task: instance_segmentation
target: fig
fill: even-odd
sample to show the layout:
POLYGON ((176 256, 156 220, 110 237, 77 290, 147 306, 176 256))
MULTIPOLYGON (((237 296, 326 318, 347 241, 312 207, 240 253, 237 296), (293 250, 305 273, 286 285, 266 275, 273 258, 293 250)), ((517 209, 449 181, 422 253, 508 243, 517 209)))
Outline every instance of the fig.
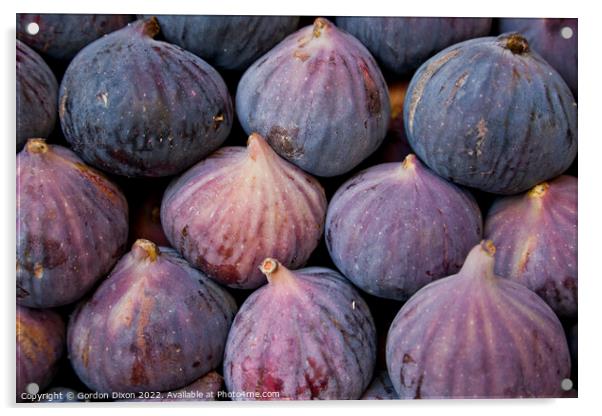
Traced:
POLYGON ((443 50, 423 64, 413 77, 408 90, 404 107, 404 120, 410 145, 419 157, 439 175, 459 184, 498 194, 515 194, 525 191, 538 183, 560 175, 570 166, 577 153, 577 107, 569 88, 557 72, 529 47, 527 39, 515 33, 466 41, 443 50))
POLYGON ((128 207, 125 198, 119 189, 99 172, 83 163, 81 159, 68 149, 57 145, 49 145, 42 139, 30 139, 17 157, 17 233, 16 268, 17 302, 23 306, 43 308, 65 305, 76 301, 85 295, 97 281, 109 271, 124 251, 128 233, 128 207))
POLYGON ((539 296, 519 283, 494 275, 495 247, 490 240, 479 243, 472 249, 459 273, 432 283, 420 290, 401 308, 390 329, 387 339, 387 368, 393 384, 401 398, 507 398, 530 397, 562 397, 562 381, 570 376, 570 359, 567 343, 562 326, 555 314, 539 296))
POLYGON ((211 66, 195 55, 177 46, 152 39, 161 30, 155 18, 137 21, 90 44, 73 59, 66 71, 60 87, 59 115, 65 137, 76 153, 89 163, 110 173, 133 177, 156 177, 173 175, 194 164, 220 146, 230 132, 233 114, 231 99, 223 79, 211 66))
POLYGON ((183 387, 217 367, 221 361, 228 331, 236 310, 234 300, 227 292, 191 266, 171 248, 158 247, 150 241, 141 239, 135 242, 131 251, 124 256, 94 294, 74 312, 68 325, 67 343, 72 366, 79 377, 90 389, 100 392, 126 392, 167 391, 183 387))
POLYGON ((303 266, 321 238, 327 204, 325 194, 319 182, 295 166, 280 158, 260 135, 254 133, 249 137, 246 149, 240 146, 222 148, 206 159, 200 162, 174 181, 165 192, 161 208, 161 220, 165 233, 171 244, 178 251, 192 264, 220 283, 234 288, 253 289, 265 283, 267 278, 257 268, 266 256, 276 257, 285 267, 297 268, 303 266))
POLYGON ((331 200, 326 218, 325 233, 327 247, 333 261, 341 272, 362 290, 372 295, 397 300, 405 300, 423 286, 435 280, 457 272, 471 248, 482 239, 482 221, 479 208, 474 199, 469 193, 435 175, 412 154, 406 157, 402 163, 390 163, 377 165, 362 171, 342 185, 331 200))
POLYGON ((372 382, 368 388, 364 393, 361 398, 361 400, 392 400, 399 399, 399 397, 395 390, 386 369, 377 373, 374 378, 372 382))
POLYGON ((236 109, 240 123, 247 134, 255 131, 265 137, 278 154, 310 173, 319 176, 334 176, 348 172, 377 149, 385 137, 390 117, 390 106, 387 88, 382 73, 366 48, 354 37, 339 29, 326 19, 318 17, 313 26, 308 26, 290 35, 249 67, 240 80, 236 95, 236 109))
POLYGON ((216 401, 218 394, 223 385, 223 377, 215 371, 211 371, 199 379, 189 385, 176 390, 162 393, 154 397, 152 396, 147 399, 134 400, 132 401, 151 402, 164 402, 187 401, 216 401))
POLYGON ((37 14, 17 13, 17 37, 39 52, 47 56, 60 61, 69 61, 84 47, 104 35, 121 28, 133 20, 133 16, 114 14, 110 15, 92 14, 37 14))
POLYGON ((542 18, 538 19, 528 18, 500 18, 499 23, 499 29, 501 33, 508 32, 520 32, 528 41, 530 46, 536 51, 552 66, 559 72, 570 88, 575 98, 577 98, 578 84, 577 70, 578 66, 578 19, 562 19, 542 18))
POLYGON ((492 18, 450 18, 406 17, 336 17, 337 25, 359 39, 370 51, 386 70, 396 75, 407 75, 417 68, 432 55, 451 45, 464 40, 488 35, 491 28, 492 18))
POLYGON ((268 258, 260 266, 269 283, 252 293, 243 304, 235 319, 228 337, 224 359, 224 376, 227 389, 233 396, 233 400, 257 400, 358 399, 370 383, 376 358, 376 336, 374 323, 368 307, 354 288, 337 272, 324 268, 314 267, 290 271, 276 260, 268 258))
POLYGON ((17 130, 17 150, 21 150, 27 140, 34 137, 41 138, 47 138, 53 130, 56 120, 58 92, 58 87, 56 79, 50 68, 39 55, 25 44, 16 40, 16 100, 17 120, 16 124, 17 130))
POLYGON ((299 22, 299 17, 293 16, 249 16, 187 15, 156 15, 164 36, 167 41, 194 53, 219 69, 235 71, 242 71, 286 36, 296 30, 299 22))
POLYGON ((550 181, 538 184, 525 194, 500 198, 494 202, 486 218, 485 225, 485 236, 493 241, 497 248, 495 271, 498 275, 512 279, 526 286, 540 295, 560 317, 577 317, 577 178, 563 175, 550 181))
POLYGON ((35 394, 39 391, 45 389, 51 381, 57 369, 57 363, 63 354, 65 339, 65 326, 60 316, 52 310, 40 310, 17 306, 16 315, 16 389, 17 401, 22 401, 26 399, 23 395, 30 394, 35 394))

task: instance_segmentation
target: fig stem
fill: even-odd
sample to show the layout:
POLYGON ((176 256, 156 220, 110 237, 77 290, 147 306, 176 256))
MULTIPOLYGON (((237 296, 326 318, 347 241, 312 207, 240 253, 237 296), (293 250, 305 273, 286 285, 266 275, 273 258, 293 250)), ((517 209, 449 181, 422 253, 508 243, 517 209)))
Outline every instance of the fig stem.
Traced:
POLYGON ((259 268, 260 268, 261 272, 264 273, 269 279, 269 276, 277 270, 279 264, 277 260, 270 258, 266 258, 261 264, 259 268))
POLYGON ((314 21, 313 32, 313 36, 314 38, 318 38, 321 36, 322 32, 323 29, 328 26, 328 22, 326 19, 319 17, 314 21))
POLYGON ((160 27, 157 17, 153 16, 147 19, 137 21, 131 24, 133 29, 143 35, 153 38, 160 32, 160 27))
POLYGON ((546 182, 542 182, 542 183, 535 185, 528 193, 529 197, 534 198, 539 198, 543 197, 546 193, 550 185, 546 182))
POLYGON ((505 48, 509 49, 513 54, 521 55, 529 51, 529 46, 528 42, 525 37, 524 37, 518 33, 511 33, 505 41, 505 48))
POLYGON ((485 253, 492 257, 494 257, 494 256, 496 252, 496 248, 492 240, 484 240, 481 242, 481 246, 485 253))
POLYGON ((46 140, 41 138, 32 138, 27 141, 26 148, 27 152, 31 153, 42 154, 47 152, 48 150, 48 145, 46 144, 46 140))
POLYGON ((148 240, 144 239, 138 239, 134 244, 132 249, 140 259, 148 259, 152 262, 156 261, 156 260, 160 253, 160 251, 156 244, 148 240))

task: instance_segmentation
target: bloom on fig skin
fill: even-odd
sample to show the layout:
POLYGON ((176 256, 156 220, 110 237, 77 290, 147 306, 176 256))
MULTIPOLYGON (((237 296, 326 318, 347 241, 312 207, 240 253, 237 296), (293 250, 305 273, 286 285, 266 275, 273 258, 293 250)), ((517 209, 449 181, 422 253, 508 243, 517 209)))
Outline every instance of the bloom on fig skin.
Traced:
POLYGON ((261 263, 261 271, 266 274, 269 283, 257 290, 245 301, 235 319, 228 338, 224 359, 224 377, 228 391, 234 393, 247 392, 244 396, 234 396, 234 400, 257 400, 358 399, 370 383, 376 358, 376 338, 375 327, 368 307, 353 287, 344 277, 329 269, 314 267, 291 271, 274 259, 268 258, 261 263))
POLYGON ((191 266, 171 248, 159 247, 147 240, 140 239, 135 242, 131 251, 122 258, 91 298, 82 304, 72 315, 68 329, 68 346, 71 363, 79 378, 92 390, 100 392, 150 392, 174 390, 189 384, 217 367, 221 361, 228 331, 236 310, 235 302, 227 292, 191 266))
POLYGON ((190 262, 219 283, 236 288, 252 289, 266 283, 266 278, 257 267, 266 256, 277 258, 285 267, 297 268, 303 266, 319 242, 323 231, 327 202, 323 188, 318 181, 292 164, 279 157, 259 134, 254 133, 249 137, 246 149, 242 147, 224 147, 190 169, 172 183, 165 192, 161 209, 161 219, 164 231, 171 244, 190 262))
POLYGON ((472 249, 459 273, 427 285, 413 296, 401 309, 390 328, 386 347, 388 371, 394 386, 401 398, 507 398, 530 397, 561 397, 563 393, 561 386, 563 380, 570 377, 571 366, 567 342, 562 325, 554 313, 540 297, 519 283, 494 275, 495 247, 488 239, 472 249))

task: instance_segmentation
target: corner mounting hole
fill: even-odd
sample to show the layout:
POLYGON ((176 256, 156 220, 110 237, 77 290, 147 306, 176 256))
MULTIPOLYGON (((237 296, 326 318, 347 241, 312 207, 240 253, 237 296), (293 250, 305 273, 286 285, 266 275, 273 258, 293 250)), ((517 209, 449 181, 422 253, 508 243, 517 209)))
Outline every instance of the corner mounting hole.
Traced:
POLYGON ((567 378, 561 381, 561 388, 565 391, 569 391, 571 390, 573 386, 573 381, 567 378))
POLYGON ((566 26, 561 29, 560 33, 563 38, 569 40, 567 39, 571 39, 573 36, 573 31, 571 27, 566 26))
POLYGON ((34 22, 30 22, 26 27, 26 32, 30 35, 34 35, 38 34, 40 29, 38 24, 34 22))

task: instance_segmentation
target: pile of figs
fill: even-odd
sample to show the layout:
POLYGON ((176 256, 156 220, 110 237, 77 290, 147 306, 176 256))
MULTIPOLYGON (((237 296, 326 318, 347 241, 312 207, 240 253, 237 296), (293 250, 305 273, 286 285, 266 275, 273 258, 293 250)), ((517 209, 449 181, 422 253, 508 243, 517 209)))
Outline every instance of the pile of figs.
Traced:
POLYGON ((269 400, 369 400, 456 398, 576 397, 577 393, 577 19, 128 15, 17 15, 16 232, 16 398, 18 402, 269 400))

